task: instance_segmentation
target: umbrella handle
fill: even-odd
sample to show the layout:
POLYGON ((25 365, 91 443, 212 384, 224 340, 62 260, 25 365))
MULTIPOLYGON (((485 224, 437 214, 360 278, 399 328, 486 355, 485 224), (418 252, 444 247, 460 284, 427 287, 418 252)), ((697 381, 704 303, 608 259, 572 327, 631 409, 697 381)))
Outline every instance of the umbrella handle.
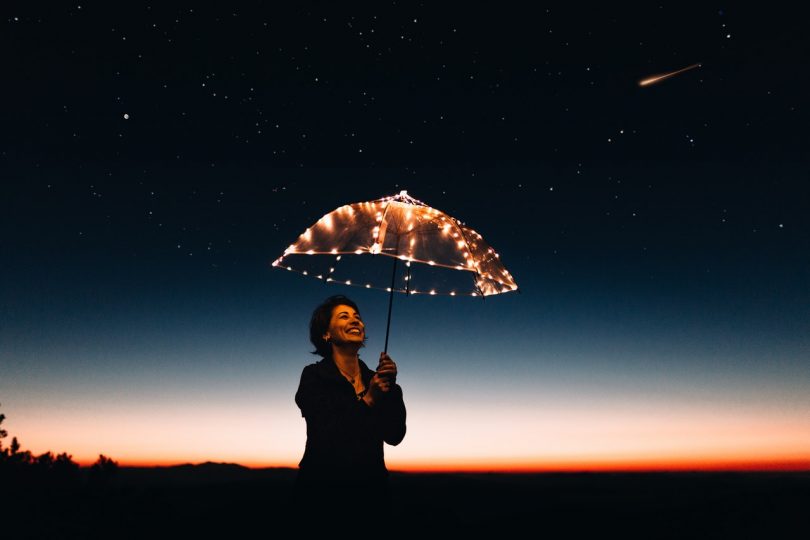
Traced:
POLYGON ((391 283, 389 299, 388 313, 386 329, 386 335, 385 340, 384 353, 387 353, 389 336, 391 317, 394 292, 395 279, 396 273, 397 259, 398 258, 394 257, 392 276, 391 283))

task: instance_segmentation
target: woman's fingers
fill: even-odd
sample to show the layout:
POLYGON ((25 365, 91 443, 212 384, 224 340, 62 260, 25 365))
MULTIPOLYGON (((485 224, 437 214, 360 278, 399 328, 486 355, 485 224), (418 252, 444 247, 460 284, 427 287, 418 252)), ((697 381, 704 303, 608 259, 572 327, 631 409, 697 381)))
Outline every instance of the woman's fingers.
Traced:
POLYGON ((371 382, 371 386, 376 388, 383 392, 387 392, 391 389, 392 382, 389 378, 381 376, 378 372, 372 379, 371 382))
POLYGON ((395 362, 389 358, 387 359, 381 359, 381 360, 377 368, 377 372, 390 372, 397 373, 397 367, 395 362))

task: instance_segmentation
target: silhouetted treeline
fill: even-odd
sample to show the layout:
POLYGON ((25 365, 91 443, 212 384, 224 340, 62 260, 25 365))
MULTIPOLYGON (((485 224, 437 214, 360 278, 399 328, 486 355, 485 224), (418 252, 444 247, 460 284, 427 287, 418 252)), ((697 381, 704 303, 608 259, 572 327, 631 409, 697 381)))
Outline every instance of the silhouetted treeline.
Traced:
MULTIPOLYGON (((64 452, 56 455, 49 451, 39 455, 33 455, 29 450, 22 450, 17 438, 13 437, 10 446, 4 446, 3 439, 8 437, 8 432, 0 427, 0 477, 5 485, 22 484, 31 487, 44 484, 69 485, 80 482, 83 476, 79 465, 72 460, 72 456, 64 452)), ((86 476, 88 482, 92 484, 104 484, 117 472, 118 463, 102 454, 94 464, 90 467, 86 476)), ((0 413, 0 426, 5 419, 5 415, 0 413)))

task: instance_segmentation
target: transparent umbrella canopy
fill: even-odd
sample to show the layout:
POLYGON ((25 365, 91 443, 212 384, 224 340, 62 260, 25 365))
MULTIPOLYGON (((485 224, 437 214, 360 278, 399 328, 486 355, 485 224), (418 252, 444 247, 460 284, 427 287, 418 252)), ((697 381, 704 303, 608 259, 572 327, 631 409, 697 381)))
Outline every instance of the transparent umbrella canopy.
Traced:
POLYGON ((483 297, 518 290, 515 280, 501 262, 498 253, 486 243, 481 235, 460 221, 408 195, 405 190, 398 194, 371 201, 344 205, 325 215, 300 235, 272 265, 331 283, 386 290, 390 293, 385 351, 387 347, 393 293, 483 297), (397 261, 404 262, 404 270, 397 276, 397 261))

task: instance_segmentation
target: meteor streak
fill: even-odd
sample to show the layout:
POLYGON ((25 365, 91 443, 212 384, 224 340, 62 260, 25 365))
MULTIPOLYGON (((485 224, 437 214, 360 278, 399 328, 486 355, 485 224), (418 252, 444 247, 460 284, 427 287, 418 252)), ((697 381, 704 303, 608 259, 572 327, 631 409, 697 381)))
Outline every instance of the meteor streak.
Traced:
POLYGON ((639 86, 648 86, 657 83, 674 76, 689 70, 703 66, 699 63, 696 63, 675 71, 653 76, 639 81, 639 86))

